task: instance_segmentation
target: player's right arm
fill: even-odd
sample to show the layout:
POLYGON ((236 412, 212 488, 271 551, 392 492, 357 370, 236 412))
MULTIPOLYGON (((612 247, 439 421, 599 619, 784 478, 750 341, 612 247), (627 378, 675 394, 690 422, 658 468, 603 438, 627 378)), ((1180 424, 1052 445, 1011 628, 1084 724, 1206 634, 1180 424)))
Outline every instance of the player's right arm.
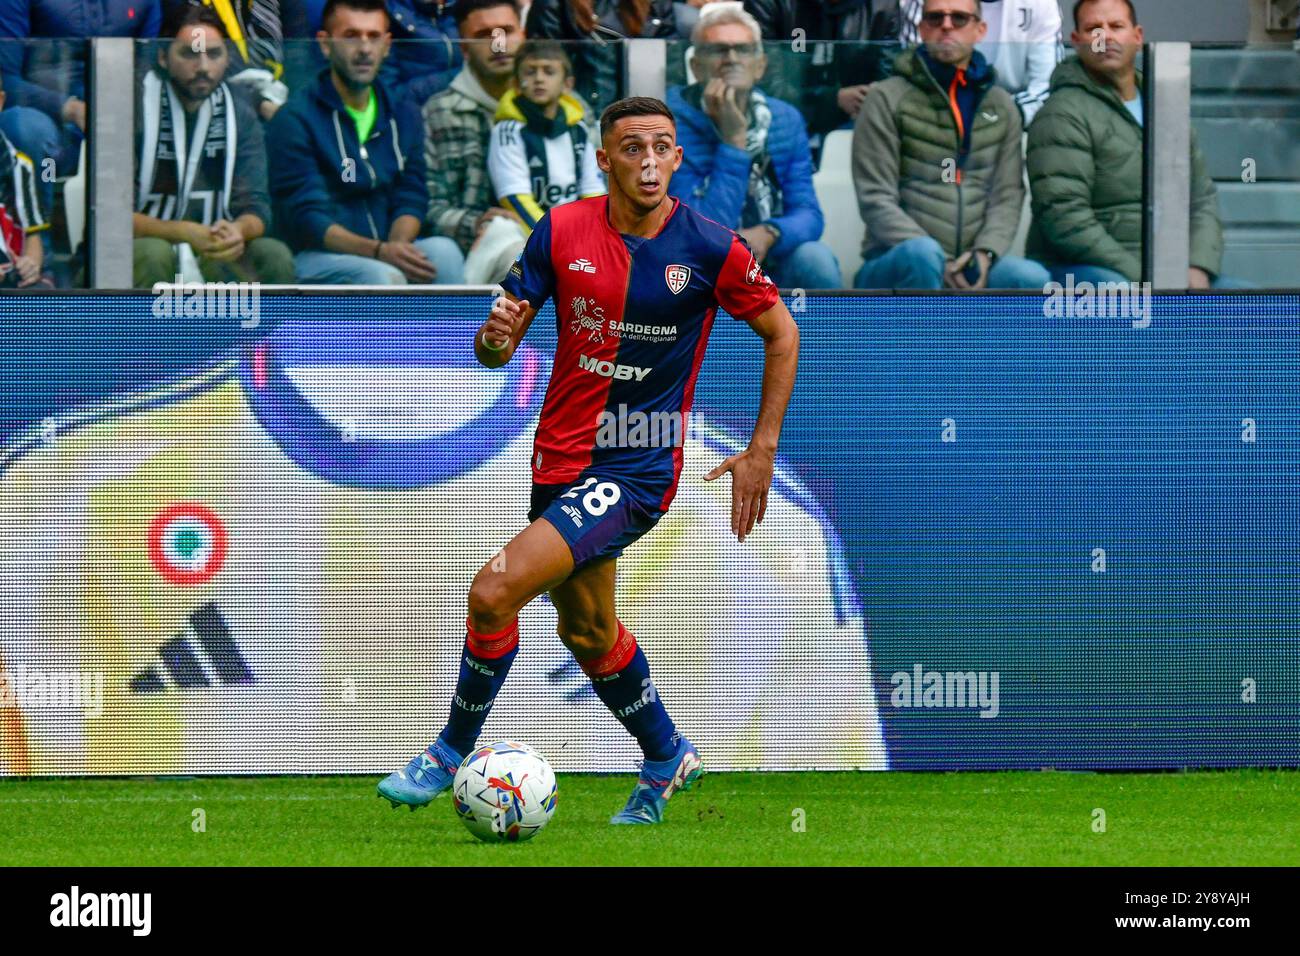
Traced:
POLYGON ((475 353, 479 362, 489 368, 499 368, 509 361, 538 311, 526 300, 521 300, 507 292, 502 294, 494 303, 488 319, 481 327, 475 343, 475 353))
POLYGON ((486 322, 479 328, 475 341, 475 353, 479 362, 488 368, 497 368, 508 362, 538 311, 555 290, 556 281, 551 254, 552 215, 548 212, 536 224, 523 249, 501 284, 503 291, 494 304, 486 322))

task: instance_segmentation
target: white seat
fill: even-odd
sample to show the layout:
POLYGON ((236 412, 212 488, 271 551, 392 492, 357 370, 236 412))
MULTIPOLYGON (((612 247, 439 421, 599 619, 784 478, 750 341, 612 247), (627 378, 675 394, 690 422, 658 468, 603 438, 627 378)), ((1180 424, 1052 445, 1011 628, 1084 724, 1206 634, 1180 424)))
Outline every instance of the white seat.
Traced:
POLYGON ((87 157, 86 142, 83 137, 80 148, 80 154, 76 174, 66 179, 64 183, 63 195, 66 221, 70 251, 75 253, 84 239, 86 216, 86 185, 87 157))
POLYGON ((865 230, 858 211, 851 169, 851 161, 853 134, 851 130, 836 129, 825 134, 820 167, 813 175, 813 185, 825 222, 822 240, 837 256, 846 288, 852 288, 854 276, 862 263, 861 248, 865 230))

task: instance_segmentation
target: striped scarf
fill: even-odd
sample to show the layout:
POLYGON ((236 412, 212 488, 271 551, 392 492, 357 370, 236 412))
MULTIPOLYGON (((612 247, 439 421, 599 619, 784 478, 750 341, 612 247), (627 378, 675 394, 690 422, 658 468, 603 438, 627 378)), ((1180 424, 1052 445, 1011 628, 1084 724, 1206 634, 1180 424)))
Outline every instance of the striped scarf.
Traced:
POLYGON ((136 210, 160 219, 197 221, 210 226, 219 219, 231 219, 229 204, 237 148, 237 129, 231 90, 222 82, 197 110, 191 140, 187 142, 186 117, 173 86, 153 69, 145 75, 141 100, 143 136, 138 172, 136 210), (159 167, 169 159, 175 168, 159 167), (199 204, 192 210, 191 199, 199 204))

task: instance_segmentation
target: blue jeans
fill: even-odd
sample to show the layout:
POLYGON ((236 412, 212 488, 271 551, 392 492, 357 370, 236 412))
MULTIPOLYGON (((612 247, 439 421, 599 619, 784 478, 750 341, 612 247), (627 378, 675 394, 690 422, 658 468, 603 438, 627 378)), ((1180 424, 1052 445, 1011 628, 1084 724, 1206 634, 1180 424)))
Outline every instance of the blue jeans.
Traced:
MULTIPOLYGON (((937 241, 929 237, 918 237, 904 242, 865 262, 855 277, 855 287, 870 289, 943 289, 943 269, 948 257, 937 241)), ((1032 260, 1016 257, 998 258, 990 270, 986 287, 990 289, 1043 289, 1050 280, 1050 274, 1044 266, 1032 260)))
POLYGON ((779 260, 769 257, 764 264, 765 271, 776 285, 783 288, 822 289, 837 289, 843 286, 840 265, 832 250, 821 241, 810 241, 798 245, 787 255, 779 260))
MULTIPOLYGON (((1067 277, 1072 275, 1075 286, 1083 282, 1088 282, 1094 285, 1101 283, 1120 283, 1129 284, 1130 280, 1119 272, 1103 267, 1084 264, 1053 266, 1051 270, 1052 279, 1063 286, 1067 285, 1067 277)), ((1247 281, 1220 275, 1211 281, 1211 289, 1244 289, 1257 288, 1254 284, 1247 281)))
POLYGON ((44 218, 48 221, 53 207, 54 180, 75 174, 82 134, 74 124, 63 124, 63 128, 44 112, 30 107, 14 106, 0 111, 0 130, 18 150, 26 154, 34 163, 38 194, 44 218), (44 176, 44 161, 52 158, 55 164, 53 177, 44 176))
MULTIPOLYGON (((380 260, 361 256, 316 250, 304 250, 295 255, 295 265, 298 281, 303 283, 365 285, 401 285, 409 283, 406 276, 398 269, 380 260)), ((448 237, 437 236, 414 240, 414 245, 422 251, 437 269, 433 284, 460 284, 463 280, 464 256, 456 242, 448 237)))

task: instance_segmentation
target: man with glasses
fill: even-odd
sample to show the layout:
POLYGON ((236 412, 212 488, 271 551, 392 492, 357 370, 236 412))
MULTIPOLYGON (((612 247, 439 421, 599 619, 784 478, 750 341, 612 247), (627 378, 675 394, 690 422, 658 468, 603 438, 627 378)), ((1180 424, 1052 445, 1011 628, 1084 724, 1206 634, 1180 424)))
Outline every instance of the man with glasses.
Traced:
POLYGON ((923 47, 900 54, 895 62, 895 76, 872 87, 855 123, 852 166, 861 215, 865 224, 864 263, 856 276, 856 287, 922 289, 1042 288, 1050 280, 1047 271, 1036 262, 1005 255, 1015 238, 1024 199, 1021 115, 1009 93, 995 85, 996 73, 975 47, 985 33, 978 0, 927 0, 921 25, 923 47))
MULTIPOLYGON (((983 0, 981 17, 989 29, 977 47, 995 69, 998 84, 1013 94, 1022 112, 1024 126, 1029 125, 1047 98, 1052 72, 1061 59, 1061 18, 1058 0, 983 0)), ((919 27, 924 8, 924 0, 903 0, 902 40, 906 46, 917 46, 920 41, 919 27)))
POLYGON ((677 136, 685 157, 672 181, 672 192, 702 214, 738 232, 774 281, 781 287, 838 288, 843 284, 838 261, 829 247, 820 241, 825 222, 813 188, 811 155, 803 117, 792 105, 764 94, 757 86, 766 68, 759 26, 751 15, 732 6, 705 12, 694 30, 692 67, 699 81, 687 87, 669 89, 668 102, 677 119, 677 136))
MULTIPOLYGON (((1078 0, 1073 11, 1075 26, 1071 39, 1079 55, 1060 64, 1052 78, 1052 94, 1030 130, 1027 159, 1032 196, 1033 217, 1027 248, 1049 265, 1056 282, 1136 282, 1142 279, 1143 191, 1143 134, 1142 75, 1134 65, 1145 38, 1131 0, 1078 0)), ((1188 288, 1240 287, 1243 283, 1219 275, 1223 251, 1223 233, 1217 210, 1217 194, 1193 135, 1190 160, 1191 179, 1188 288)))
POLYGON ((447 236, 419 237, 428 206, 423 156, 424 131, 415 107, 398 99, 377 76, 390 47, 389 19, 383 0, 327 0, 317 40, 330 65, 312 83, 294 93, 269 124, 270 183, 277 223, 295 251, 298 279, 303 282, 362 285, 460 283, 465 259, 455 241, 447 236))

